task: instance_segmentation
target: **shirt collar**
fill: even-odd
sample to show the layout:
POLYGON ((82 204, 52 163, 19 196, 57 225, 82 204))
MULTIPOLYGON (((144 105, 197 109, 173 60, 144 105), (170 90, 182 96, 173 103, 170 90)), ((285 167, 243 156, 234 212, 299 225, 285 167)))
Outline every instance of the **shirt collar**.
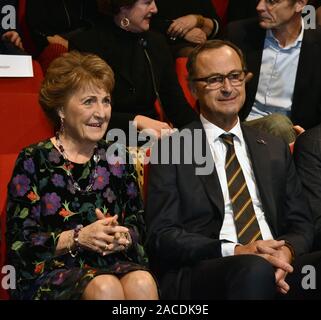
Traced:
POLYGON ((285 47, 281 47, 279 44, 279 41, 274 36, 271 29, 268 29, 266 33, 266 38, 272 42, 277 45, 277 47, 283 50, 287 50, 295 47, 301 44, 303 39, 304 29, 304 21, 301 17, 301 30, 299 35, 296 40, 292 43, 285 47))
POLYGON ((239 118, 235 126, 228 132, 225 131, 221 128, 217 126, 209 121, 201 114, 200 119, 203 125, 208 140, 210 144, 214 142, 219 138, 221 134, 226 134, 230 133, 234 134, 235 138, 242 144, 244 140, 242 131, 239 118))

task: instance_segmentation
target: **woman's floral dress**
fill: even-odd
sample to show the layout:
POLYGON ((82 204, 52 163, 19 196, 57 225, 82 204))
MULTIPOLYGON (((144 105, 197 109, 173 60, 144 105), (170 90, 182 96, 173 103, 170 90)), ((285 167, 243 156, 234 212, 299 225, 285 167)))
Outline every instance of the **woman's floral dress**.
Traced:
MULTIPOLYGON (((16 289, 11 291, 12 298, 19 299, 79 299, 89 281, 99 274, 113 274, 119 276, 135 270, 146 270, 147 259, 142 244, 145 226, 143 219, 142 201, 139 194, 134 167, 130 165, 121 164, 114 155, 113 165, 106 155, 106 151, 109 145, 104 141, 98 142, 98 150, 99 160, 96 165, 93 158, 85 164, 70 163, 73 176, 83 190, 92 182, 92 192, 83 192, 75 191, 71 178, 67 175, 68 171, 63 157, 49 139, 26 148, 19 154, 8 190, 7 219, 7 243, 9 264, 14 265, 16 269, 17 280, 16 289), (97 220, 94 208, 99 208, 106 216, 118 214, 118 224, 128 227, 132 236, 133 244, 127 251, 110 254, 104 257, 97 253, 87 250, 82 250, 74 259, 69 253, 59 256, 55 256, 55 250, 59 236, 62 231, 73 229, 80 224, 85 226, 97 220), (89 177, 93 174, 95 166, 98 176, 94 179, 89 177)), ((127 152, 123 148, 123 153, 128 156, 127 152)))

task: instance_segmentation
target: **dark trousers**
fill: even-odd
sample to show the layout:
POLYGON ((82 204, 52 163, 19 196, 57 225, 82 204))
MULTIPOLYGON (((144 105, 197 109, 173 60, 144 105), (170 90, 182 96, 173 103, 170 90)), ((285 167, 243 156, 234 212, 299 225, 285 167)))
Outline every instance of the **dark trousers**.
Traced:
POLYGON ((306 254, 299 257, 295 260, 293 265, 294 269, 294 273, 287 275, 286 282, 290 285, 290 290, 288 294, 284 296, 283 295, 278 297, 280 299, 287 299, 296 300, 300 299, 304 300, 321 299, 321 251, 317 251, 312 253, 306 254))
POLYGON ((276 292, 274 270, 270 263, 258 256, 252 255, 239 255, 215 259, 205 260, 201 262, 192 269, 191 280, 191 299, 219 300, 223 299, 232 300, 250 300, 257 299, 259 300, 274 299, 276 292))
POLYGON ((191 299, 206 299, 215 300, 220 299, 235 300, 239 300, 292 299, 321 299, 321 251, 316 252, 297 257, 294 263, 294 272, 287 276, 286 281, 290 286, 290 290, 287 295, 277 293, 275 282, 274 269, 271 264, 264 259, 254 255, 245 255, 206 260, 202 261, 191 269, 191 299), (310 289, 306 287, 315 287, 315 289, 310 289))

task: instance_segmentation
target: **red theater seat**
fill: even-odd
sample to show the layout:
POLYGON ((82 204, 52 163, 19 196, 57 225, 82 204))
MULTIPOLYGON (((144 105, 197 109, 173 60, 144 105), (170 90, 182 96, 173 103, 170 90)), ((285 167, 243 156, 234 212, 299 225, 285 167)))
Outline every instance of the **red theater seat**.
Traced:
MULTIPOLYGON (((7 189, 7 185, 10 180, 16 157, 21 149, 26 146, 49 137, 53 135, 53 130, 51 125, 43 113, 38 103, 38 93, 40 82, 30 78, 21 78, 2 79, 0 81, 0 117, 2 120, 2 124, 0 128, 0 139, 1 143, 0 150, 0 222, 1 226, 0 249, 0 271, 5 263, 6 251, 5 245, 6 215, 5 208, 7 189)), ((3 289, 1 285, 2 273, 0 272, 0 299, 8 299, 8 294, 3 289)))
POLYGON ((186 68, 187 58, 185 57, 180 57, 176 59, 176 71, 178 79, 184 93, 185 97, 192 108, 195 108, 196 104, 196 100, 195 99, 191 93, 189 88, 187 79, 188 73, 186 68))

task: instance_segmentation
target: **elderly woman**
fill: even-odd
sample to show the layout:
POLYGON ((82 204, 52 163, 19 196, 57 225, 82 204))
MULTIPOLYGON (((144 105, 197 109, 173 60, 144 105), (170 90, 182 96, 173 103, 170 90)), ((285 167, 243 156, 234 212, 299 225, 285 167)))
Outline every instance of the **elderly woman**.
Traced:
POLYGON ((59 129, 54 137, 26 148, 19 155, 8 190, 7 218, 8 262, 15 266, 17 274, 17 289, 11 292, 14 299, 156 299, 158 295, 155 281, 146 268, 146 258, 142 244, 144 233, 142 204, 136 182, 134 168, 119 161, 120 154, 116 155, 107 152, 108 144, 102 139, 107 128, 111 113, 111 94, 114 84, 114 76, 112 70, 105 62, 95 55, 71 52, 55 60, 48 70, 40 91, 40 103, 45 112, 59 129))
POLYGON ((147 129, 154 129, 159 137, 162 129, 171 129, 164 119, 166 118, 174 127, 181 127, 195 119, 196 115, 187 102, 179 85, 170 51, 165 39, 162 35, 149 31, 151 18, 158 12, 154 0, 110 0, 113 16, 105 16, 91 29, 76 35, 69 40, 69 48, 97 54, 111 65, 115 73, 116 82, 113 97, 113 110, 109 128, 121 128, 127 132, 129 127, 129 121, 136 121, 138 130, 147 129), (154 106, 156 100, 161 101, 166 117, 159 117, 154 106))

